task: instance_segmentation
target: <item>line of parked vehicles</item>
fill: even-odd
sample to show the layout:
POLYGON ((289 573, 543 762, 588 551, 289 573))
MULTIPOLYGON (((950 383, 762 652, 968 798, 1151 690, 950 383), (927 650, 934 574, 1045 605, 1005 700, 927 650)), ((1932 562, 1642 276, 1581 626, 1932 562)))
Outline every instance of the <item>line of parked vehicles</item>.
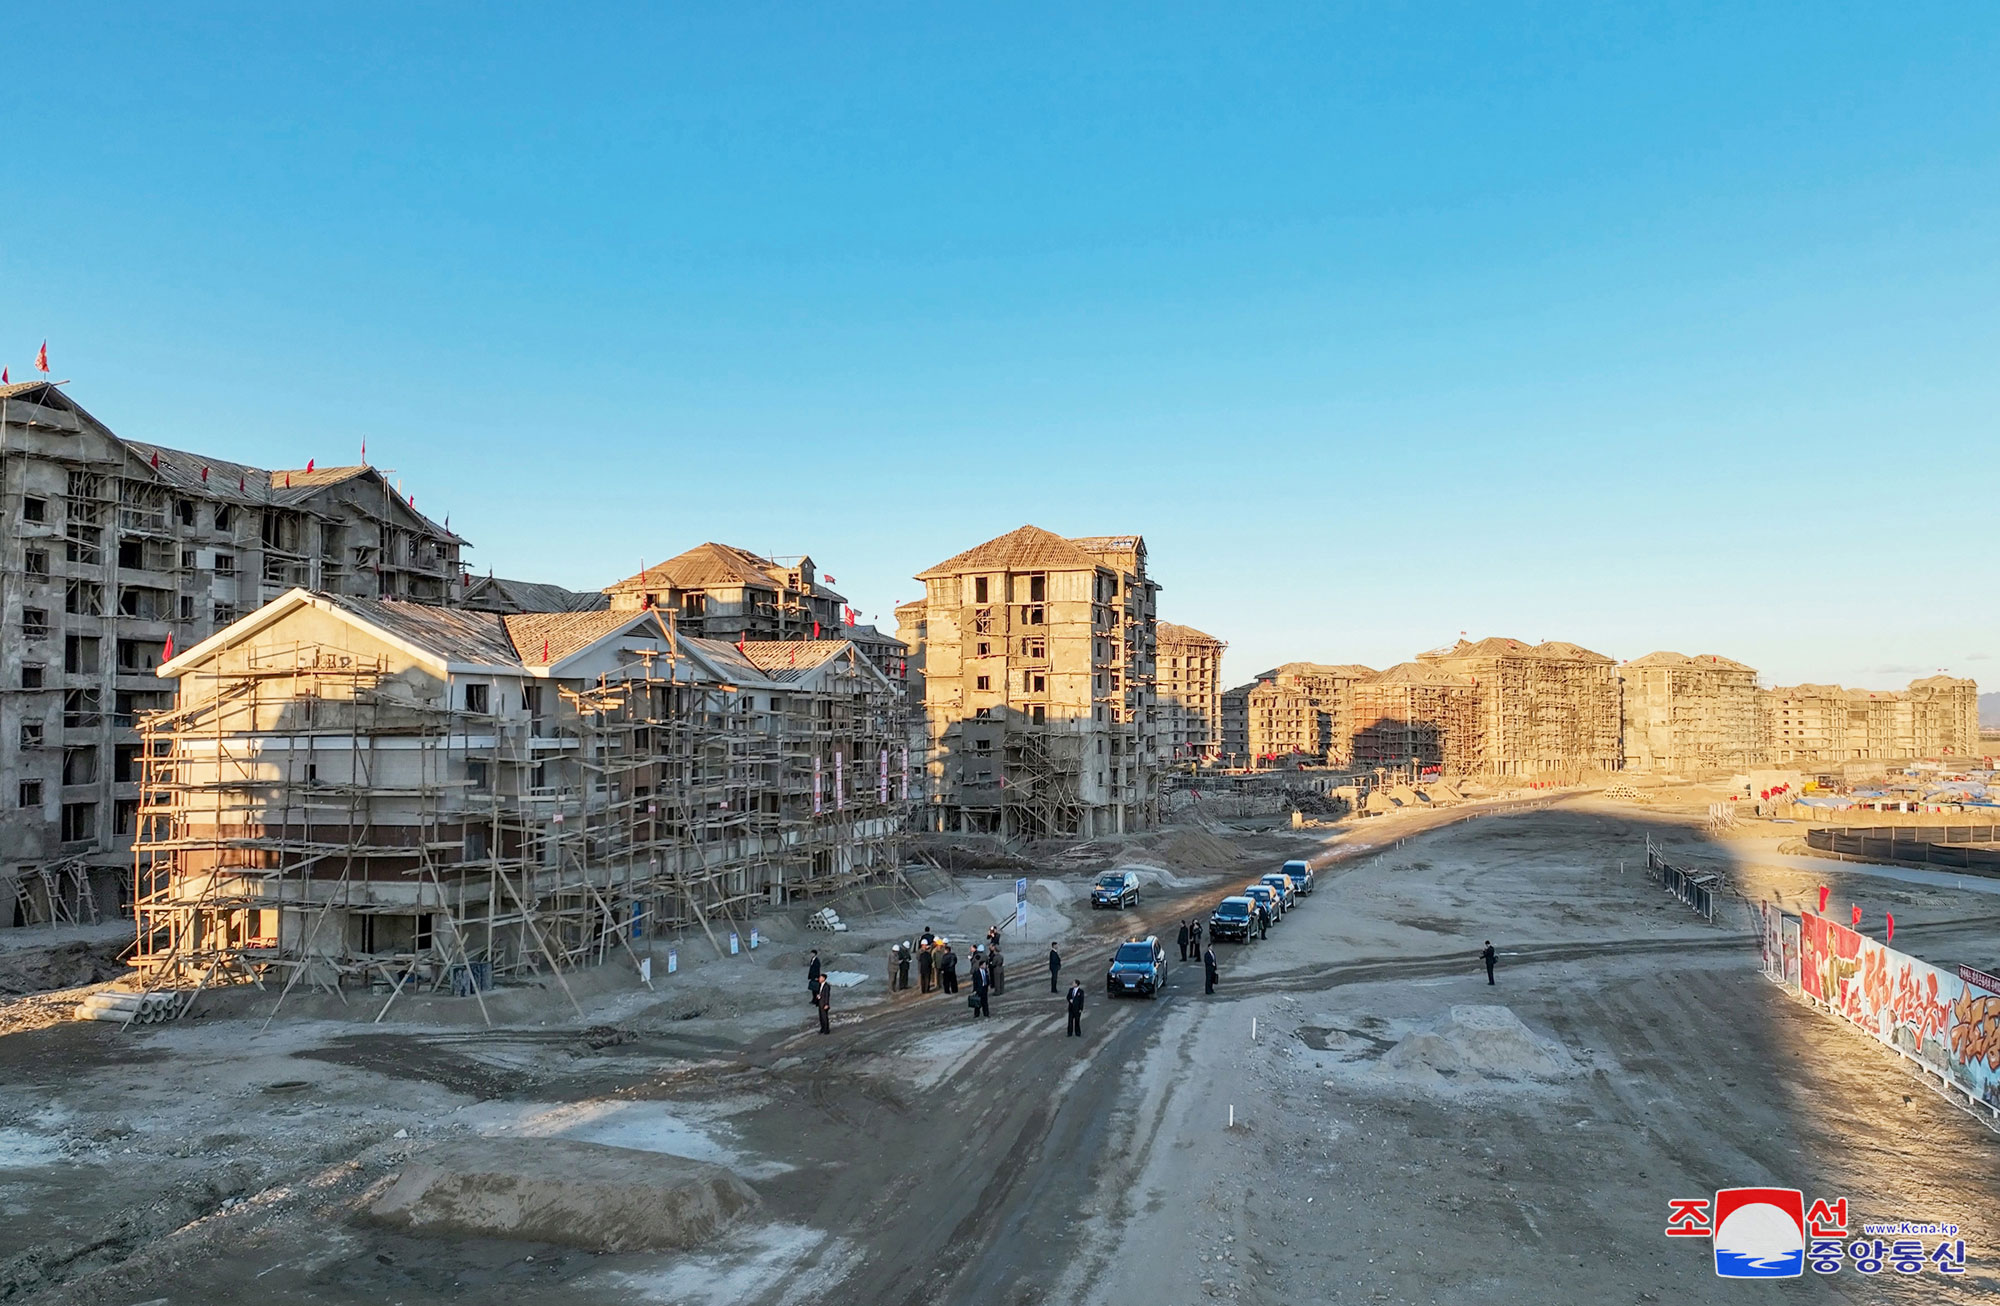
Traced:
MULTIPOLYGON (((1207 925, 1208 939, 1246 942, 1261 936, 1268 923, 1275 923, 1316 888, 1316 877, 1305 860, 1293 860, 1245 887, 1242 893, 1225 897, 1212 912, 1207 925)), ((1121 943, 1111 961, 1106 975, 1107 995, 1114 998, 1123 994, 1153 997, 1163 990, 1168 972, 1163 942, 1153 934, 1121 943)), ((1100 876, 1091 893, 1091 907, 1119 909, 1138 906, 1138 877, 1130 871, 1113 871, 1100 876)))

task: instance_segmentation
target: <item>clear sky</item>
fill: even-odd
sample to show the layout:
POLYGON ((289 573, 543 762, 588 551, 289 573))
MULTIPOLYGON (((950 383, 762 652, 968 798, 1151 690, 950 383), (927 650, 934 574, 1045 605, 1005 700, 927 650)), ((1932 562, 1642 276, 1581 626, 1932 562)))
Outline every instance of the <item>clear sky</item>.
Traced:
POLYGON ((1027 521, 1067 534, 1144 533, 1168 617, 1229 640, 1229 681, 1291 658, 1387 665, 1468 632, 1574 640, 1623 659, 1661 648, 1737 656, 1767 678, 1891 686, 1940 668, 2000 682, 1994 499, 2000 451, 2000 10, 1985 6, 1680 5, 757 6, 198 5, 48 12, 14 24, 0 114, 12 161, 0 206, 0 355, 19 380, 42 338, 75 397, 122 434, 264 465, 354 462, 360 446, 474 542, 474 569, 593 588, 708 538, 816 560, 885 625, 922 567, 1027 521))

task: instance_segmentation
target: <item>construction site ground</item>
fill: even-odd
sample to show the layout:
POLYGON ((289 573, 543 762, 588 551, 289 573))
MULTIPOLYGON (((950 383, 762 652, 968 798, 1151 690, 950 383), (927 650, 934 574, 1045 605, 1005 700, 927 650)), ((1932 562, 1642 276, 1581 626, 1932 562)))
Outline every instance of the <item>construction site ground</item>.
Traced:
POLYGON ((2000 1139, 1865 1040, 1760 977, 1747 904, 1772 897, 1796 909, 1828 885, 1834 901, 1897 914, 1896 943, 1935 961, 1991 963, 2000 883, 1919 878, 1787 852, 1800 831, 1768 825, 1704 831, 1707 796, 1692 788, 1637 805, 1584 796, 1397 815, 1323 831, 1192 829, 1101 845, 1060 865, 933 876, 925 901, 846 907, 848 933, 805 931, 802 910, 759 917, 760 947, 720 958, 700 934, 678 940, 675 975, 656 940, 653 991, 617 962, 553 986, 490 994, 490 1027, 470 999, 406 998, 375 1024, 383 995, 292 997, 272 1020, 272 992, 206 993, 189 1020, 134 1029, 61 1018, 80 990, 7 1000, 0 1022, 0 1300, 128 1306, 140 1302, 888 1303, 1713 1302, 1743 1295, 1712 1272, 1707 1242, 1663 1237, 1669 1201, 1760 1183, 1849 1198, 1856 1218, 1955 1221, 1966 1228, 1968 1274, 1806 1276, 1779 1295, 1839 1301, 1991 1301, 2000 1290, 2000 1250, 1984 1220, 2000 1177, 2000 1139), (366 1214, 413 1158, 475 1151, 504 1171, 520 1139, 577 1141, 713 1164, 746 1181, 762 1204, 689 1249, 603 1254, 563 1240, 414 1232, 366 1214), (1205 997, 1198 966, 1173 964, 1160 999, 1106 1001, 1102 968, 1120 937, 1174 925, 1301 849, 1322 865, 1319 891, 1259 943, 1220 945, 1221 991, 1205 997), (1026 935, 1007 934, 1007 987, 978 1022, 959 997, 887 992, 887 948, 931 924, 962 944, 1014 910, 1016 874, 1030 879, 1026 935), (1702 922, 1644 876, 1648 837, 1674 860, 1724 870, 1734 888, 1720 922, 1702 922), (1147 867, 1136 911, 1091 912, 1090 871, 1123 861, 1147 867), (1088 994, 1083 1039, 1069 1038, 1043 962, 1054 939, 1088 994), (806 948, 839 974, 831 1036, 820 1036, 805 997, 806 948), (1501 955, 1491 988, 1475 955, 1489 937, 1501 955))

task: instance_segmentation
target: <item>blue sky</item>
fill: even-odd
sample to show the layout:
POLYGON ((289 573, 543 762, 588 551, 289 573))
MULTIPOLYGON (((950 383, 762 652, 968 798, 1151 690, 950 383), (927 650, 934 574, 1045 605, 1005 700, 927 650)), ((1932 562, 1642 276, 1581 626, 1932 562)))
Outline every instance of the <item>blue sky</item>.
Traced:
POLYGON ((373 458, 475 542, 474 568, 590 588, 709 538, 820 560, 868 615, 915 596, 914 571, 1027 520, 1067 534, 1144 533, 1168 616, 1228 639, 1230 681, 1289 658, 1388 664, 1469 632, 1574 640, 1623 658, 1662 648, 1738 656, 1773 680, 1893 685, 1940 668, 2000 682, 2000 610, 1992 598, 2000 242, 2000 10, 1814 6, 1447 6, 811 7, 209 6, 42 20, 0 103, 14 162, 0 211, 0 354, 19 379, 42 338, 77 399, 123 434, 272 466, 373 458))

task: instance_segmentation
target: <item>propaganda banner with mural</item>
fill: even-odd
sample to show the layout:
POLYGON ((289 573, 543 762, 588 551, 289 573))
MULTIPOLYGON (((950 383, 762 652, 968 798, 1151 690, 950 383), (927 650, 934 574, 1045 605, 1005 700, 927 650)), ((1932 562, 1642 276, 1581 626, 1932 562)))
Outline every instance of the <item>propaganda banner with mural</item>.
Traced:
POLYGON ((2000 1111, 2000 980, 1965 965, 1950 973, 1911 957, 1810 910, 1799 917, 1799 988, 1804 994, 1935 1073, 1976 1102, 2000 1111))

